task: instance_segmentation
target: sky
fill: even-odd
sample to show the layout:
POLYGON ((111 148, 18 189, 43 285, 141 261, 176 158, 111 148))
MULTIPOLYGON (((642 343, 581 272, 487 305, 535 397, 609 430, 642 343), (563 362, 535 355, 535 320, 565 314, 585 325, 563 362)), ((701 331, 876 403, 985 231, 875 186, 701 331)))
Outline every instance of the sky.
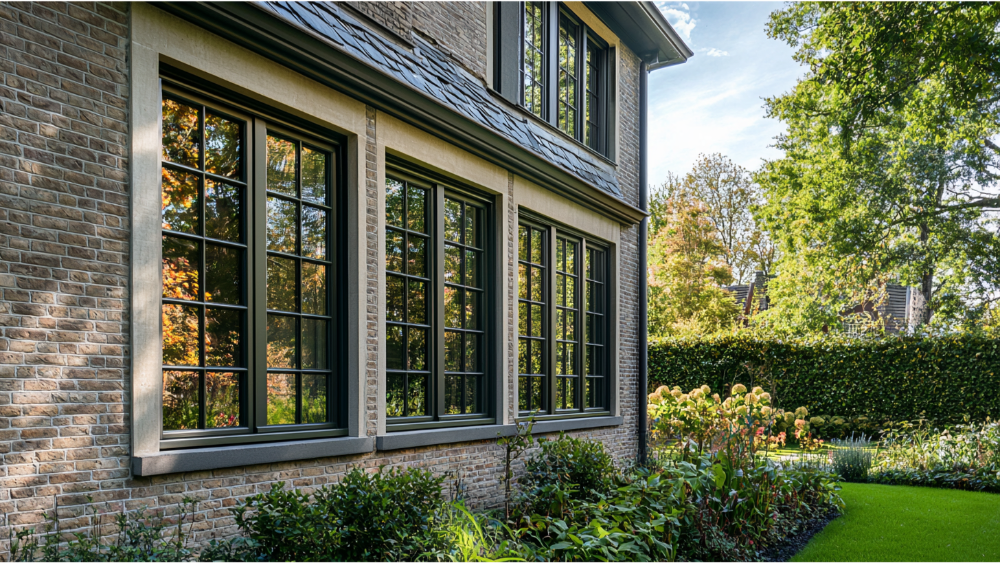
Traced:
POLYGON ((682 175, 690 171, 699 153, 721 153, 750 170, 758 169, 763 159, 781 157, 780 151, 770 147, 783 128, 779 121, 765 118, 763 97, 772 97, 789 91, 807 70, 792 59, 793 49, 784 43, 767 37, 765 28, 770 12, 782 8, 783 2, 676 2, 658 1, 657 5, 694 54, 687 62, 652 72, 649 79, 649 181, 654 186, 661 184, 669 172, 682 175))

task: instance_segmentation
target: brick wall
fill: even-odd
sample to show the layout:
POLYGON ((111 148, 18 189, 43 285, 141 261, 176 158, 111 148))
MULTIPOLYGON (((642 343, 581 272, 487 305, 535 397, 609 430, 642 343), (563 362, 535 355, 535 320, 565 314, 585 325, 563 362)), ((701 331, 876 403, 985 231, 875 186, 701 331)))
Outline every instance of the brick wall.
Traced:
POLYGON ((487 48, 486 10, 491 9, 491 3, 481 2, 413 2, 413 30, 452 56, 456 62, 475 76, 486 80, 487 48))
MULTIPOLYGON (((129 473, 128 381, 128 244, 127 71, 127 4, 0 3, 0 378, 0 511, 12 526, 36 525, 58 508, 64 531, 91 524, 84 513, 89 494, 103 513, 145 506, 171 513, 185 496, 199 501, 190 521, 196 542, 232 534, 236 529, 228 510, 245 496, 268 490, 276 480, 306 489, 338 481, 350 467, 415 466, 450 475, 449 482, 462 481, 464 495, 474 507, 496 506, 501 500, 502 449, 490 440, 405 450, 151 477, 134 477, 129 473)), ((623 229, 621 250, 621 402, 626 421, 623 427, 573 433, 603 441, 617 458, 636 455, 637 228, 623 229)), ((377 419, 378 288, 380 266, 377 262, 377 111, 368 106, 366 149, 367 259, 366 430, 374 436, 377 419)), ((474 72, 485 72, 485 31, 484 10, 473 3, 414 7, 413 26, 428 35, 437 35, 474 72), (452 19, 469 33, 445 34, 442 27, 452 19)), ((626 51, 619 72, 621 95, 619 181, 628 202, 638 201, 638 60, 626 51)), ((513 314, 514 226, 510 224, 508 314, 513 314)), ((508 379, 512 387, 516 383, 514 327, 509 328, 508 379)))

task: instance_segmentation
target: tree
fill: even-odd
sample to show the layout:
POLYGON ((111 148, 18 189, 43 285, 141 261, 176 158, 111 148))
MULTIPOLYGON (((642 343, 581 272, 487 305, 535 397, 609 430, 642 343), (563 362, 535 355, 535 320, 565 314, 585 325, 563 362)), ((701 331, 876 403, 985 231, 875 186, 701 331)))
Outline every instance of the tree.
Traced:
POLYGON ((648 276, 649 298, 649 332, 653 337, 711 333, 731 326, 739 313, 739 308, 732 294, 719 286, 732 281, 731 270, 724 262, 724 249, 718 240, 704 203, 683 194, 661 200, 663 227, 656 233, 650 245, 648 276))
POLYGON ((997 298, 1000 249, 995 212, 1000 209, 997 175, 999 153, 990 139, 1000 132, 997 108, 997 8, 985 5, 893 3, 796 3, 772 14, 768 33, 798 48, 795 58, 812 69, 789 93, 767 100, 768 115, 785 121, 787 133, 776 140, 785 157, 767 162, 755 176, 768 198, 758 213, 779 244, 781 277, 772 285, 776 314, 800 318, 805 326, 824 325, 845 311, 876 298, 890 279, 919 287, 928 301, 928 321, 936 314, 943 324, 955 322, 997 298))

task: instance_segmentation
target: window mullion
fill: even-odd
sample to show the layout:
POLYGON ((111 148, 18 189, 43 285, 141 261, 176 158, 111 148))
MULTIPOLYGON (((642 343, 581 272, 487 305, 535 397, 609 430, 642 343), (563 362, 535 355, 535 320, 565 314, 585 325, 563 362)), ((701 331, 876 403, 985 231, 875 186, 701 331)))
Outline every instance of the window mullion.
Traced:
POLYGON ((247 196, 249 221, 252 226, 249 230, 248 243, 248 261, 251 265, 251 284, 252 291, 248 315, 252 314, 251 326, 252 355, 247 376, 247 388, 252 389, 248 403, 252 402, 250 427, 258 427, 267 425, 266 391, 267 387, 266 277, 267 258, 266 247, 267 175, 266 166, 267 135, 266 124, 262 119, 253 118, 253 159, 252 180, 247 196))
POLYGON ((436 184, 433 188, 434 197, 433 224, 426 230, 435 237, 434 244, 428 244, 428 251, 432 253, 433 267, 428 285, 433 288, 433 298, 430 298, 428 317, 434 319, 435 324, 432 331, 434 343, 429 349, 434 351, 433 362, 427 363, 434 366, 430 375, 435 408, 433 414, 438 420, 445 411, 445 346, 444 329, 445 323, 444 300, 444 198, 444 187, 436 184))
POLYGON ((557 412, 556 391, 558 383, 557 370, 557 356, 556 349, 558 345, 556 328, 557 324, 558 304, 556 300, 556 286, 558 265, 556 261, 557 253, 557 237, 555 227, 549 226, 548 231, 547 250, 548 255, 546 261, 547 266, 545 284, 543 291, 543 297, 548 305, 546 309, 546 330, 542 332, 545 339, 545 351, 547 355, 548 412, 553 414, 557 412))

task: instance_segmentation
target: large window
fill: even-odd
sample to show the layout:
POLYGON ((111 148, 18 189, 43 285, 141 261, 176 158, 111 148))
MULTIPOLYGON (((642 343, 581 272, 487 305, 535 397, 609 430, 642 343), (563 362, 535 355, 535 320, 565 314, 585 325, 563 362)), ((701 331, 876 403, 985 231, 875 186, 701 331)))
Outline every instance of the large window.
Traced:
POLYGON ((386 268, 386 413, 390 429, 397 430, 439 425, 481 423, 490 415, 488 366, 492 351, 487 328, 490 311, 487 278, 490 268, 489 203, 485 200, 403 172, 391 172, 386 180, 385 252, 386 268))
POLYGON ((337 383, 331 353, 335 334, 332 268, 336 147, 294 129, 185 90, 165 84, 162 102, 162 340, 163 350, 162 425, 163 447, 180 447, 264 439, 262 435, 287 431, 297 433, 335 430, 339 423, 335 406, 337 383))
POLYGON ((518 404, 521 415, 531 414, 567 415, 604 412, 608 409, 607 322, 607 250, 597 242, 539 223, 525 221, 519 225, 518 236, 518 404))

